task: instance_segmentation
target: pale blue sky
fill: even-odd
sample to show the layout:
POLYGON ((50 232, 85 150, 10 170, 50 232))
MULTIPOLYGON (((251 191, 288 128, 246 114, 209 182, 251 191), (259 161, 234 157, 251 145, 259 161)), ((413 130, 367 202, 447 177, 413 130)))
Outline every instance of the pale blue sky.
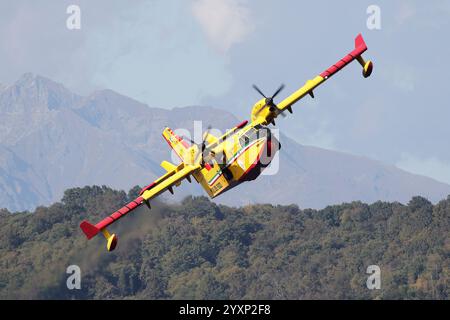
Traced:
POLYGON ((241 117, 248 117, 252 105, 259 97, 250 86, 255 82, 269 95, 281 82, 287 85, 280 98, 284 97, 333 63, 353 47, 353 38, 362 31, 369 48, 364 57, 373 59, 375 67, 372 78, 362 79, 358 63, 351 65, 317 90, 314 103, 308 98, 296 105, 294 115, 279 122, 279 127, 299 142, 370 157, 450 183, 450 112, 447 77, 450 67, 446 64, 450 51, 448 36, 450 32, 450 1, 355 1, 229 0, 79 1, 19 1, 5 0, 0 3, 0 83, 10 83, 26 72, 34 72, 61 82, 76 92, 86 94, 96 89, 109 88, 142 101, 152 106, 168 108, 189 105, 211 105, 229 110, 241 117), (81 9, 81 30, 67 30, 66 25, 68 4, 78 4, 81 9), (367 8, 372 3, 381 8, 381 30, 368 30, 366 26, 367 8))

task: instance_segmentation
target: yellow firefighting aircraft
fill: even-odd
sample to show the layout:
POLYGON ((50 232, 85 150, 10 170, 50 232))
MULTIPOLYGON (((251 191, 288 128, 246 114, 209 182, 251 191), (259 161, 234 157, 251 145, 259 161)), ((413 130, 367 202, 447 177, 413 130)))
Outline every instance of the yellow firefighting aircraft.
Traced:
POLYGON ((164 160, 160 165, 168 172, 141 190, 138 197, 101 221, 94 225, 85 220, 79 225, 89 240, 101 232, 106 239, 108 252, 114 250, 119 238, 114 234, 110 234, 106 228, 114 222, 123 217, 144 203, 150 208, 150 200, 167 190, 173 194, 173 186, 179 186, 184 179, 191 181, 191 175, 203 187, 211 198, 215 197, 243 182, 256 179, 269 164, 281 146, 268 127, 269 123, 275 125, 275 119, 280 115, 284 116, 283 112, 287 110, 292 114, 292 105, 307 95, 314 97, 313 90, 355 59, 361 64, 363 77, 369 77, 374 66, 371 61, 365 61, 361 55, 368 49, 360 33, 355 40, 355 48, 336 63, 314 78, 308 81, 299 89, 278 104, 274 104, 274 99, 284 87, 283 84, 271 97, 267 97, 254 85, 253 87, 264 97, 253 106, 251 114, 251 122, 244 121, 228 131, 218 138, 209 133, 209 129, 205 132, 201 143, 189 142, 177 135, 169 128, 165 128, 162 134, 170 146, 181 160, 181 164, 176 165, 164 160))

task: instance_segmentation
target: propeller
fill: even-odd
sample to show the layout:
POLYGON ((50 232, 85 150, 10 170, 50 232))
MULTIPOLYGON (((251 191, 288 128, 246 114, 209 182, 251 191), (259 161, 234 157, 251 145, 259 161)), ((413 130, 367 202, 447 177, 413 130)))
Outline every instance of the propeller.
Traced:
MULTIPOLYGON (((201 160, 201 164, 204 165, 205 163, 204 159, 205 153, 210 152, 209 147, 207 151, 206 142, 207 144, 206 137, 208 136, 209 132, 212 128, 211 126, 208 126, 206 131, 204 133, 203 138, 201 143, 198 143, 189 138, 182 136, 182 138, 187 140, 191 142, 191 144, 196 145, 197 145, 199 151, 201 152, 197 152, 194 158, 194 163, 197 161, 200 155, 202 156, 201 160)), ((227 163, 224 157, 223 162, 223 163, 227 163)), ((224 139, 222 139, 218 141, 224 141, 224 139)), ((225 157, 225 154, 222 155, 225 157)))
MULTIPOLYGON (((270 112, 276 112, 277 110, 280 111, 279 110, 276 105, 273 101, 276 96, 285 88, 284 84, 281 84, 280 86, 271 97, 266 97, 264 93, 255 85, 253 83, 253 87, 259 94, 265 98, 265 103, 260 109, 255 112, 255 117, 267 107, 269 107, 270 112)), ((286 116, 282 113, 283 112, 277 112, 277 115, 280 114, 284 117, 286 116)))
POLYGON ((197 145, 198 149, 202 152, 197 152, 196 156, 195 154, 194 163, 195 163, 200 155, 201 155, 201 163, 204 164, 204 153, 206 149, 206 137, 208 136, 209 132, 211 129, 212 128, 211 125, 209 125, 203 135, 202 142, 200 143, 196 143, 190 139, 189 139, 192 143, 197 145))

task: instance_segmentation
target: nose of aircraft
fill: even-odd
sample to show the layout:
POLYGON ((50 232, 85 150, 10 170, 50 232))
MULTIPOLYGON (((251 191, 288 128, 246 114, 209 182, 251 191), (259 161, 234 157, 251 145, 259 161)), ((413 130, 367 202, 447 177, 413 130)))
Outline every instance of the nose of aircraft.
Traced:
POLYGON ((260 159, 260 165, 264 168, 268 166, 274 157, 276 153, 280 149, 281 145, 277 139, 273 136, 271 136, 266 139, 266 149, 260 159))
POLYGON ((281 144, 272 134, 271 136, 267 143, 268 143, 268 154, 266 154, 270 157, 274 157, 273 156, 277 151, 281 149, 281 144))

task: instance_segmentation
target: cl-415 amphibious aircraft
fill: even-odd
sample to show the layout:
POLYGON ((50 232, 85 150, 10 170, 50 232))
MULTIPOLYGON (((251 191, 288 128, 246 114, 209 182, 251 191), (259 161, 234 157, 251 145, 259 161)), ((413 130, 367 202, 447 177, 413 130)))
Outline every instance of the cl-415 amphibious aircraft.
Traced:
POLYGON ((173 186, 179 186, 184 179, 191 181, 193 177, 205 190, 212 199, 243 182, 256 179, 269 164, 281 146, 268 127, 271 124, 275 125, 275 119, 286 111, 292 113, 292 106, 298 101, 308 95, 314 98, 313 90, 354 60, 358 61, 362 67, 362 73, 364 77, 370 76, 373 66, 371 61, 365 61, 362 57, 362 53, 366 51, 367 47, 360 33, 355 40, 355 48, 336 63, 312 79, 308 80, 302 87, 277 104, 273 100, 285 86, 281 85, 271 97, 266 97, 257 87, 252 86, 264 97, 253 106, 251 114, 251 121, 244 121, 234 127, 218 138, 209 133, 209 129, 205 132, 201 143, 196 143, 177 135, 169 128, 165 128, 162 134, 164 138, 181 160, 179 165, 164 161, 160 164, 167 172, 162 176, 142 189, 138 197, 132 201, 94 225, 87 221, 81 222, 80 227, 89 240, 101 232, 105 238, 108 252, 114 250, 119 238, 114 234, 110 234, 106 228, 138 207, 145 203, 150 209, 150 200, 167 190, 173 194, 173 186))

